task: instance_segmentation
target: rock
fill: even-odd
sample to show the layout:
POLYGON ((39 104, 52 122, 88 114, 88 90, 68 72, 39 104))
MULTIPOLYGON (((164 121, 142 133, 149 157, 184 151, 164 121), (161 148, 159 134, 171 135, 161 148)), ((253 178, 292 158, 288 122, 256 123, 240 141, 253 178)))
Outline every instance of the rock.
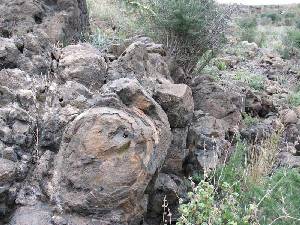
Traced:
POLYGON ((227 158, 230 152, 230 148, 231 144, 225 140, 225 132, 224 128, 223 121, 211 116, 207 116, 198 118, 189 129, 187 140, 187 146, 190 151, 189 155, 184 162, 185 172, 190 175, 197 171, 207 171, 214 168, 221 163, 227 158))
POLYGON ((286 109, 288 110, 284 110, 280 112, 282 118, 282 122, 285 124, 296 124, 298 122, 298 118, 296 112, 294 110, 286 109))
POLYGON ((187 199, 187 189, 182 179, 174 175, 165 174, 163 173, 159 173, 154 186, 153 191, 150 195, 150 199, 149 203, 146 217, 145 221, 151 224, 160 224, 162 219, 163 211, 168 212, 168 208, 172 214, 171 218, 167 216, 168 220, 171 219, 172 222, 176 222, 179 216, 178 210, 179 202, 179 198, 183 199, 187 199), (162 207, 164 204, 168 206, 165 209, 162 207))
POLYGON ((11 184, 14 180, 16 175, 16 164, 13 162, 9 160, 2 158, 0 158, 0 185, 3 186, 11 184))
POLYGON ((0 97, 1 95, 0 103, 0 107, 5 106, 12 103, 13 102, 14 102, 16 97, 14 93, 8 88, 4 86, 0 86, 0 97))
POLYGON ((287 152, 283 152, 278 155, 278 160, 279 166, 281 166, 291 168, 299 168, 300 166, 300 156, 293 156, 291 153, 287 152))
POLYGON ((5 148, 1 151, 0 149, 0 154, 2 158, 15 162, 17 161, 17 155, 14 150, 13 147, 7 147, 5 148))
POLYGON ((0 21, 2 21, 0 29, 0 36, 8 38, 15 35, 19 35, 21 36, 27 33, 40 29, 47 33, 51 39, 53 43, 80 39, 80 35, 86 33, 88 26, 88 14, 85 0, 76 1, 72 0, 49 1, 41 0, 36 1, 32 0, 22 1, 18 0, 14 1, 6 0, 2 0, 0 8, 0 21))
POLYGON ((289 124, 291 125, 287 125, 284 131, 284 136, 283 134, 284 140, 284 141, 294 143, 298 141, 300 134, 300 132, 299 127, 295 124, 289 124))
POLYGON ((191 121, 194 109, 194 104, 193 100, 192 91, 187 85, 183 84, 163 84, 158 87, 154 95, 154 99, 160 104, 168 116, 169 121, 171 128, 182 128, 188 125, 189 122, 191 121))
POLYGON ((192 85, 193 95, 195 106, 195 110, 201 110, 205 113, 208 113, 218 119, 222 119, 227 122, 227 127, 232 131, 236 130, 242 118, 241 114, 244 110, 245 106, 245 98, 242 94, 232 91, 227 91, 220 86, 215 83, 211 78, 200 75, 196 78, 194 80, 192 85))
POLYGON ((21 54, 18 49, 15 45, 13 41, 13 40, 6 38, 1 38, 0 36, 0 59, 1 57, 0 66, 0 70, 5 69, 13 69, 17 68, 18 64, 22 57, 21 54))
POLYGON ((7 225, 52 225, 51 220, 51 211, 49 207, 44 205, 37 205, 35 206, 24 206, 17 209, 14 213, 9 224, 7 225))
POLYGON ((152 94, 154 90, 156 85, 160 83, 171 83, 171 79, 170 74, 167 63, 165 61, 164 57, 157 53, 150 53, 146 50, 149 46, 148 40, 145 44, 143 40, 138 40, 127 47, 120 57, 116 60, 109 64, 108 69, 108 80, 114 80, 124 78, 137 79, 140 83, 148 92, 152 94))
MULTIPOLYGON (((113 223, 133 223, 133 221, 140 221, 142 216, 146 209, 147 203, 145 192, 147 186, 155 172, 162 166, 171 140, 168 122, 163 120, 155 114, 150 114, 144 109, 146 114, 135 103, 127 104, 127 108, 124 104, 121 109, 106 107, 97 107, 86 111, 77 117, 67 128, 64 134, 59 152, 55 160, 53 183, 54 190, 50 194, 57 205, 65 210, 86 215, 96 214, 103 220, 113 223)), ((131 94, 130 89, 125 88, 123 94, 131 94)), ((151 109, 159 110, 163 113, 161 108, 157 105, 151 109)))
POLYGON ((22 71, 19 69, 4 69, 0 71, 0 84, 1 86, 5 86, 10 89, 16 90, 17 89, 30 89, 32 80, 28 74, 23 71, 22 71))
POLYGON ((245 139, 251 143, 259 145, 258 144, 261 142, 266 139, 270 137, 275 130, 272 124, 265 122, 261 122, 256 124, 255 124, 248 127, 244 128, 240 131, 241 137, 243 139, 245 139))
POLYGON ((189 150, 187 148, 186 144, 188 129, 186 128, 175 128, 177 129, 172 129, 173 138, 167 154, 166 159, 163 166, 162 171, 164 173, 170 174, 174 174, 178 176, 183 176, 183 164, 185 159, 188 155, 189 154, 189 150))
POLYGON ((107 68, 106 62, 97 49, 88 44, 79 44, 77 45, 70 45, 63 49, 60 58, 57 71, 58 76, 63 82, 70 81, 75 81, 86 86, 87 87, 95 89, 99 88, 107 82, 106 74, 107 68))
POLYGON ((274 105, 272 100, 267 96, 262 94, 263 95, 259 95, 249 90, 248 91, 246 94, 245 105, 245 111, 253 116, 265 117, 270 113, 276 113, 277 111, 274 105))

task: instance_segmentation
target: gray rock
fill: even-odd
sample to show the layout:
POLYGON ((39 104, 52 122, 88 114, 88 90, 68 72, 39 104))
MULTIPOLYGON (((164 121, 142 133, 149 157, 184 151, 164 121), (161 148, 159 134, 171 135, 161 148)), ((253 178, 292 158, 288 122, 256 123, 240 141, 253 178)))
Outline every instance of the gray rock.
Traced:
POLYGON ((14 180, 16 177, 16 164, 12 161, 2 158, 0 158, 0 184, 3 185, 11 184, 14 180))
POLYGON ((172 174, 174 174, 178 176, 183 176, 183 164, 185 160, 189 153, 189 151, 187 148, 186 142, 187 138, 188 128, 178 128, 176 129, 172 129, 172 133, 173 135, 171 144, 168 150, 168 152, 162 170, 163 173, 172 174))
POLYGON ((12 216, 11 220, 9 224, 10 225, 52 225, 51 220, 51 215, 52 215, 51 211, 49 207, 44 205, 37 205, 33 206, 24 206, 17 209, 12 216))
POLYGON ((64 134, 60 149, 55 161, 52 198, 64 209, 86 215, 97 213, 102 219, 110 221, 113 223, 124 223, 139 220, 146 209, 146 202, 145 190, 153 175, 162 165, 166 155, 171 140, 170 133, 167 121, 159 121, 157 117, 153 119, 142 111, 135 107, 125 108, 123 110, 105 107, 99 107, 88 110, 77 117, 68 127, 64 134))
POLYGON ((97 49, 88 44, 79 44, 77 45, 70 45, 63 49, 60 58, 58 66, 57 73, 59 77, 62 81, 75 81, 84 85, 90 88, 98 89, 105 83, 107 82, 106 74, 107 68, 106 62, 97 49))
POLYGON ((226 127, 232 131, 237 130, 240 122, 242 118, 241 113, 245 108, 245 96, 240 93, 232 91, 228 91, 217 84, 210 78, 202 75, 194 79, 192 88, 195 105, 195 110, 201 110, 205 113, 208 113, 218 119, 222 119, 227 122, 226 127))
POLYGON ((154 99, 160 104, 168 116, 169 121, 171 128, 182 128, 188 125, 191 120, 193 116, 194 107, 194 103, 192 94, 192 90, 187 85, 183 84, 163 84, 158 86, 154 95, 154 99))

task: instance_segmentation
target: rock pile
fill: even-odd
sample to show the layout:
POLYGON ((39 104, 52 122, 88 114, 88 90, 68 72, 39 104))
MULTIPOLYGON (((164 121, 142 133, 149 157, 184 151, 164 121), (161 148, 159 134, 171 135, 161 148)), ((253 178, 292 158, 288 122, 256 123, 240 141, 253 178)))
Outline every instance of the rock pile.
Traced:
MULTIPOLYGON (((78 42, 83 34, 88 31, 88 18, 85 0, 3 0, 0 4, 0 190, 0 224, 19 225, 86 225, 90 224, 105 225, 118 225, 159 224, 163 210, 161 206, 165 197, 173 214, 173 221, 177 218, 178 197, 186 199, 187 187, 183 179, 199 171, 207 171, 226 161, 231 153, 233 136, 240 130, 243 111, 264 117, 275 107, 265 97, 252 92, 246 92, 236 88, 234 92, 228 90, 207 76, 199 75, 189 82, 178 78, 178 73, 171 74, 163 46, 155 43, 147 37, 136 37, 122 44, 109 46, 104 53, 87 43, 78 42), (179 80, 186 83, 173 83, 179 80)), ((298 134, 298 115, 293 111, 282 112, 283 119, 288 126, 287 139, 296 140, 292 133, 298 134)), ((248 129, 242 133, 246 139, 251 139, 252 134, 248 129)), ((248 45, 250 55, 257 50, 254 45, 248 45)), ((259 126, 253 131, 255 136, 259 131, 259 126)), ((293 159, 289 159, 293 164, 297 164, 293 159)))

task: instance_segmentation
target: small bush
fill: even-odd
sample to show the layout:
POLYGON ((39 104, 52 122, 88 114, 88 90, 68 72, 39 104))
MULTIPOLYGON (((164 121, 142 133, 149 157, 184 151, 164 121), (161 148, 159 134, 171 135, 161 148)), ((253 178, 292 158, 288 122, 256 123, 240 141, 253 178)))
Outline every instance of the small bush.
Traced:
POLYGON ((145 27, 144 32, 158 42, 164 43, 169 52, 169 55, 174 57, 178 64, 182 66, 186 72, 191 72, 195 67, 200 57, 209 50, 217 51, 221 47, 225 40, 224 36, 227 25, 228 18, 230 13, 222 8, 213 0, 171 0, 167 1, 163 0, 146 0, 140 12, 140 21, 142 21, 142 27, 145 27))
POLYGON ((214 186, 208 182, 203 180, 195 187, 194 187, 192 192, 188 193, 189 198, 190 202, 180 205, 179 210, 181 216, 176 224, 177 225, 194 225, 199 224, 218 225, 250 225, 249 220, 251 216, 240 216, 243 214, 241 212, 243 209, 238 200, 238 193, 234 192, 231 186, 226 182, 219 184, 219 188, 218 193, 214 186))
POLYGON ((241 81, 249 85, 249 87, 253 88, 255 90, 259 91, 264 89, 265 87, 265 82, 264 78, 260 75, 253 74, 246 71, 238 71, 235 75, 234 79, 237 80, 241 81))
POLYGON ((223 61, 223 60, 217 59, 219 60, 216 60, 214 64, 215 64, 217 68, 221 71, 223 71, 227 69, 227 65, 226 62, 223 61))
POLYGON ((287 37, 287 41, 289 41, 293 47, 300 49, 300 30, 290 30, 289 32, 288 30, 287 37))
POLYGON ((249 127, 250 126, 257 124, 259 121, 260 120, 256 117, 253 117, 250 115, 246 113, 243 113, 243 121, 245 125, 249 127))
POLYGON ((266 14, 262 14, 262 18, 263 17, 269 18, 272 22, 273 23, 275 23, 281 21, 281 15, 277 13, 264 13, 266 14))
POLYGON ((292 93, 288 96, 288 100, 289 104, 296 107, 300 105, 300 93, 299 91, 297 92, 292 93))
POLYGON ((257 35, 257 21, 255 17, 252 17, 248 18, 244 18, 239 21, 238 20, 238 24, 240 29, 240 38, 242 41, 255 42, 257 35))

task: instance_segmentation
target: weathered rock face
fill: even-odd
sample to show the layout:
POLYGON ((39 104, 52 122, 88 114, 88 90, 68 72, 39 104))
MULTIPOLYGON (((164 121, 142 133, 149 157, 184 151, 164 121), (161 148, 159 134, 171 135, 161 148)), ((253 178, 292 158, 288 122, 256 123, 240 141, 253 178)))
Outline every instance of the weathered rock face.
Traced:
POLYGON ((211 78, 201 75, 195 78, 192 85, 193 94, 195 105, 195 110, 201 110, 213 116, 218 119, 222 119, 227 122, 227 127, 231 130, 238 130, 238 126, 242 118, 241 113, 245 108, 245 98, 242 94, 231 91, 227 91, 215 83, 211 78))
POLYGON ((192 91, 190 87, 184 84, 163 84, 159 85, 154 96, 155 100, 159 103, 167 114, 170 123, 172 128, 182 128, 186 127, 191 120, 193 115, 194 107, 194 103, 192 93, 192 91))
POLYGON ((145 89, 151 93, 153 93, 155 86, 159 83, 171 83, 172 81, 169 71, 168 66, 164 58, 164 54, 161 50, 161 46, 155 44, 148 39, 140 38, 130 45, 128 47, 121 55, 118 59, 113 61, 108 67, 108 80, 113 80, 121 78, 126 78, 137 79, 145 88, 145 89))
MULTIPOLYGON (((62 144, 55 163, 53 180, 54 192, 51 196, 66 212, 70 211, 85 215, 96 215, 112 223, 137 224, 147 207, 147 199, 144 195, 147 186, 155 172, 161 167, 167 152, 170 140, 169 126, 166 117, 159 119, 155 113, 153 119, 146 109, 141 109, 139 103, 133 103, 131 107, 119 109, 108 107, 99 107, 88 110, 77 117, 68 127, 64 134, 62 144)), ((158 105, 152 105, 153 110, 161 110, 158 105)), ((154 101, 148 98, 148 103, 154 101)), ((125 87, 123 94, 127 91, 125 87)))
POLYGON ((59 78, 63 81, 76 81, 84 85, 89 88, 98 89, 107 82, 106 74, 107 66, 103 56, 101 56, 99 51, 88 44, 79 44, 77 45, 70 45, 63 49, 61 54, 59 60, 57 71, 59 78))
POLYGON ((211 116, 204 116, 197 119, 189 129, 187 141, 187 146, 190 151, 190 153, 188 157, 188 161, 186 161, 184 166, 187 174, 191 175, 195 171, 207 171, 216 168, 217 165, 224 163, 224 159, 228 158, 230 151, 231 144, 225 139, 225 134, 226 130, 224 128, 223 121, 211 116))
POLYGON ((0 29, 0 36, 8 38, 17 35, 22 35, 29 33, 38 29, 42 29, 49 36, 53 43, 73 40, 77 40, 88 30, 88 14, 85 0, 41 0, 37 1, 31 0, 17 0, 13 1, 7 0, 2 0, 0 7, 0 20, 1 24, 0 29))

